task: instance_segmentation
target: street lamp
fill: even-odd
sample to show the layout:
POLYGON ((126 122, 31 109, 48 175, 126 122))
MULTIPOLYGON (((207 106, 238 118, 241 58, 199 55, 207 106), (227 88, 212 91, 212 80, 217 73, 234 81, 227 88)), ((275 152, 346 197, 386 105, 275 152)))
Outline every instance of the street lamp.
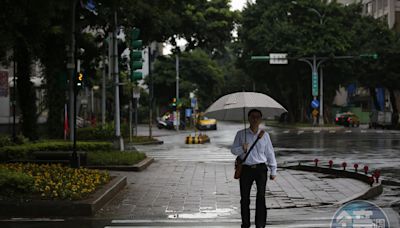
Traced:
MULTIPOLYGON (((316 98, 318 94, 318 88, 314 88, 319 86, 318 85, 318 76, 319 76, 320 87, 320 91, 319 96, 320 96, 319 109, 319 125, 323 125, 324 124, 323 117, 323 75, 322 66, 320 69, 320 74, 318 75, 318 70, 322 63, 328 59, 326 58, 318 58, 314 55, 313 54, 313 58, 303 58, 298 60, 308 63, 310 65, 312 72, 312 90, 313 100, 316 100, 316 98)), ((309 12, 312 12, 316 14, 319 18, 319 23, 321 26, 324 24, 324 20, 325 14, 326 13, 322 14, 316 9, 311 7, 306 7, 309 12)), ((290 2, 295 5, 299 4, 295 1, 290 2)))

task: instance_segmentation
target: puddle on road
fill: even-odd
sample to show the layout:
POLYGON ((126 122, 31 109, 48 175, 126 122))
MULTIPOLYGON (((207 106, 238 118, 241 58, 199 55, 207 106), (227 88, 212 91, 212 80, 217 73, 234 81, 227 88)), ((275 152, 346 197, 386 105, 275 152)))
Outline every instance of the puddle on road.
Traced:
POLYGON ((237 209, 236 207, 230 208, 222 208, 214 209, 211 207, 203 207, 205 208, 200 208, 200 211, 195 213, 175 213, 172 211, 168 211, 167 209, 166 213, 173 213, 168 215, 169 220, 170 219, 176 219, 180 218, 185 219, 209 219, 221 217, 229 216, 236 213, 237 209))

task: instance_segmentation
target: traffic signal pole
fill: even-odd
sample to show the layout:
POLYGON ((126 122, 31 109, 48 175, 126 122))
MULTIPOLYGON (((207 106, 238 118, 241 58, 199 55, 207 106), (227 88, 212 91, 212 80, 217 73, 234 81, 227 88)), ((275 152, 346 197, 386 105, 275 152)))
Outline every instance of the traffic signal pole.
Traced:
POLYGON ((323 79, 322 66, 320 70, 321 73, 319 78, 318 76, 318 70, 323 62, 324 62, 330 58, 326 57, 316 57, 314 54, 312 58, 301 58, 297 60, 308 63, 311 68, 312 76, 312 92, 313 100, 317 100, 318 93, 318 77, 320 84, 319 93, 320 99, 319 104, 319 125, 324 125, 323 116, 323 79))

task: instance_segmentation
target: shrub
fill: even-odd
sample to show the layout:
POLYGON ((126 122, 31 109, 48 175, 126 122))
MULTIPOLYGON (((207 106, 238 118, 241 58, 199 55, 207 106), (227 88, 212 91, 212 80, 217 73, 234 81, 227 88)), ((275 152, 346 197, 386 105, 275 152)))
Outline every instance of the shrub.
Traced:
POLYGON ((9 170, 4 168, 0 168, 0 196, 5 197, 13 197, 18 196, 22 194, 28 193, 32 193, 34 190, 34 178, 24 173, 9 170))
MULTIPOLYGON (((11 146, 7 146, 0 148, 0 161, 6 161, 16 159, 27 159, 32 158, 32 152, 41 151, 71 151, 73 148, 73 144, 68 141, 49 141, 45 142, 42 142, 25 144, 21 145, 11 146)), ((113 148, 112 143, 106 142, 77 142, 77 149, 80 151, 95 151, 112 150, 113 148)))
POLYGON ((81 199, 92 193, 100 186, 110 181, 110 175, 106 172, 95 170, 91 170, 83 168, 75 169, 67 167, 64 167, 59 164, 45 165, 13 163, 15 164, 0 164, 0 170, 8 170, 8 172, 16 172, 20 175, 29 176, 33 181, 33 192, 38 194, 43 199, 65 199, 74 200, 81 199))
POLYGON ((100 151, 98 152, 91 152, 86 156, 88 156, 87 161, 89 165, 132 165, 137 163, 141 161, 147 157, 144 153, 136 152, 124 151, 126 152, 116 151, 100 151))

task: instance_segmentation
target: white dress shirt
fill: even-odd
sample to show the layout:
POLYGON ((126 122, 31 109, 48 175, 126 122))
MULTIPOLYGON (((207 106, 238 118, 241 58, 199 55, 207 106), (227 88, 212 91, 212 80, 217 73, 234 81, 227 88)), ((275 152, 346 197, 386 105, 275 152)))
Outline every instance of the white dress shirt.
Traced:
MULTIPOLYGON (((277 168, 277 164, 273 147, 269 134, 266 131, 262 138, 260 138, 252 150, 251 150, 249 155, 246 160, 243 164, 248 165, 252 165, 256 164, 265 163, 268 165, 270 171, 270 175, 276 175, 277 168)), ((255 134, 250 130, 252 129, 249 128, 238 131, 235 137, 231 150, 232 154, 239 156, 244 160, 245 154, 242 146, 245 142, 245 132, 246 134, 246 143, 248 143, 248 150, 256 139, 261 129, 255 134)))

